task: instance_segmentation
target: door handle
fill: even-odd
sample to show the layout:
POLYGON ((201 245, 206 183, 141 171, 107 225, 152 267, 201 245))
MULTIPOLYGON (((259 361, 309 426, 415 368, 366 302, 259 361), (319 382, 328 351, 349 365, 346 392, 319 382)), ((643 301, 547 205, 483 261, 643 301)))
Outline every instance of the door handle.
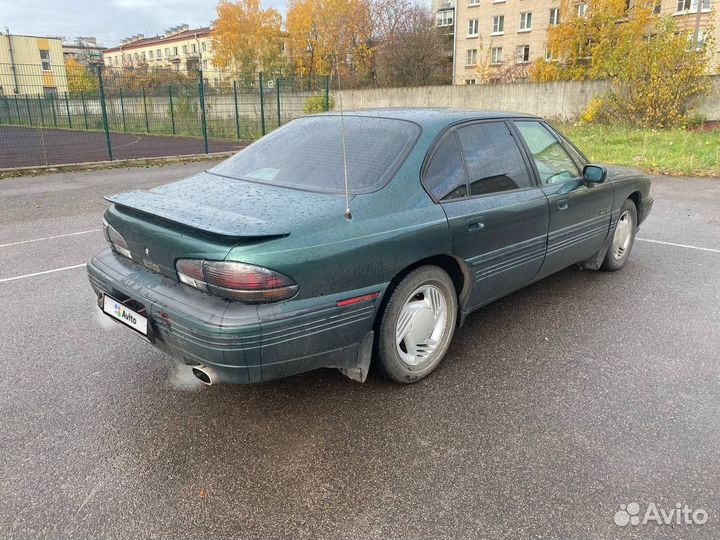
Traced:
POLYGON ((481 217, 476 218, 471 218, 466 221, 467 229, 470 232, 474 232, 479 231, 484 229, 484 224, 481 217))
POLYGON ((556 202, 557 209, 560 210, 566 210, 568 207, 568 203, 569 199, 561 199, 556 202))

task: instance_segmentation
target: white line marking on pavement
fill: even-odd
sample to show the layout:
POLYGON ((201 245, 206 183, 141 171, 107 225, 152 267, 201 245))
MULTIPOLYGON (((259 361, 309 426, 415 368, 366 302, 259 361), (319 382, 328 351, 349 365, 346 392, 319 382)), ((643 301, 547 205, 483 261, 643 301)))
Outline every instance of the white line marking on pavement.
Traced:
POLYGON ((3 244, 0 244, 0 248, 7 247, 36 242, 66 237, 73 236, 88 234, 101 231, 103 229, 93 229, 91 230, 83 231, 72 233, 65 234, 46 237, 34 239, 15 242, 3 244))
POLYGON ((715 249, 696 246, 677 243, 655 240, 648 239, 642 238, 637 238, 637 240, 664 245, 684 248, 710 252, 716 253, 720 253, 720 249, 715 249))
POLYGON ((21 279, 37 276, 58 272, 87 266, 85 263, 76 265, 60 268, 34 273, 18 276, 7 278, 0 279, 0 283, 8 282, 21 279))

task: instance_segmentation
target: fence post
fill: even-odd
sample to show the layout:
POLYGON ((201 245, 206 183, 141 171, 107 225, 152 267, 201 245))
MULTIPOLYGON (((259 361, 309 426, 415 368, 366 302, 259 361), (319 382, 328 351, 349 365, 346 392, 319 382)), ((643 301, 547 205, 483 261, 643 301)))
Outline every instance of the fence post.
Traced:
POLYGON ((22 125, 22 123, 20 111, 18 102, 18 98, 17 94, 14 94, 14 99, 16 110, 18 120, 18 124, 21 125, 22 125))
POLYGON ((45 123, 43 109, 42 105, 43 105, 42 95, 38 93, 38 100, 40 113, 41 123, 43 127, 45 127, 45 123))
POLYGON ((72 129, 72 122, 70 112, 69 102, 67 90, 65 93, 65 99, 66 109, 68 120, 69 128, 72 129))
POLYGON ((80 91, 80 94, 83 112, 85 128, 86 130, 89 128, 88 123, 87 113, 86 106, 84 98, 84 94, 83 91, 80 91))
POLYGON ((204 140, 204 150, 206 154, 209 153, 208 144, 208 134, 206 114, 205 106, 204 83, 204 76, 202 70, 198 70, 199 80, 199 96, 201 115, 201 124, 202 132, 204 140))
POLYGON ((330 110, 330 101, 329 96, 330 98, 329 89, 329 76, 325 76, 325 86, 324 90, 325 106, 325 110, 326 112, 330 110))
POLYGON ((54 97, 53 93, 50 93, 50 101, 52 112, 53 119, 53 123, 54 127, 57 127, 57 119, 55 105, 54 97))
POLYGON ((281 80, 280 78, 276 78, 276 87, 277 109, 277 115, 278 127, 282 126, 281 125, 281 97, 280 90, 281 80))
POLYGON ((119 96, 120 100, 121 112, 123 127, 123 131, 127 133, 126 118, 125 116, 124 101, 122 92, 122 88, 119 88, 119 96))
POLYGON ((97 65, 98 77, 99 95, 102 117, 105 134, 107 148, 108 152, 109 160, 113 160, 111 139, 110 134, 106 104, 102 73, 102 64, 97 65))
POLYGON ((264 97, 263 78, 263 74, 261 71, 259 74, 259 80, 260 102, 261 126, 261 133, 263 137, 266 133, 265 117, 264 108, 264 97))
POLYGON ((147 109, 146 96, 145 89, 143 86, 142 90, 142 94, 144 110, 144 114, 146 127, 146 132, 148 133, 150 132, 149 125, 148 113, 147 109))
POLYGON ((27 93, 25 96, 27 112, 28 112, 29 125, 31 126, 33 125, 31 112, 30 105, 29 95, 27 93))
POLYGON ((172 87, 170 84, 168 87, 170 112, 171 118, 172 134, 175 136, 176 132, 173 103, 172 87))
POLYGON ((233 84, 234 105, 235 113, 236 137, 240 140, 240 134, 239 111, 238 106, 237 85, 237 81, 234 79, 233 84))

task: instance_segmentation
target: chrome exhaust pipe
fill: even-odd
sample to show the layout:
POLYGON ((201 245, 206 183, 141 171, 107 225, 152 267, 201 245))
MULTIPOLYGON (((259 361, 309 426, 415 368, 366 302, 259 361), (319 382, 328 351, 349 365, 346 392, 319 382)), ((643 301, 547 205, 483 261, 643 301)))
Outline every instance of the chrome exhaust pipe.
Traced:
POLYGON ((206 366, 202 365, 192 366, 192 373, 199 381, 205 385, 209 386, 213 384, 217 383, 217 378, 215 372, 210 368, 206 366))

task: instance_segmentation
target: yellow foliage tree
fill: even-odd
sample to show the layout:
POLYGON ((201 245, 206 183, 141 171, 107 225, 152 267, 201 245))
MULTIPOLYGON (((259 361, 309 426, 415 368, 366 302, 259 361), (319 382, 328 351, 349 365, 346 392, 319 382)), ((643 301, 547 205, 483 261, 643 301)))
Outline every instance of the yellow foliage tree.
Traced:
POLYGON ((213 22, 212 34, 214 42, 214 64, 223 69, 229 69, 247 82, 254 80, 257 72, 262 71, 269 77, 279 75, 283 67, 283 37, 281 29, 281 15, 273 8, 262 10, 259 0, 239 0, 235 2, 221 0, 217 6, 218 19, 213 22))
POLYGON ((335 61, 342 76, 357 79, 368 75, 370 71, 373 51, 371 46, 372 26, 369 0, 290 0, 287 15, 286 27, 291 58, 297 74, 301 76, 329 75, 335 61))
POLYGON ((86 94, 91 94, 97 92, 98 88, 98 84, 96 76, 85 66, 81 64, 76 60, 72 58, 68 58, 65 63, 68 85, 68 92, 71 94, 78 94, 82 92, 86 94))
POLYGON ((647 127, 669 127, 682 123, 695 99, 708 90, 707 71, 709 60, 710 41, 706 40, 699 48, 694 46, 690 29, 681 29, 672 17, 662 17, 654 13, 655 0, 637 0, 628 7, 626 0, 587 0, 585 14, 580 14, 573 0, 561 0, 561 13, 565 14, 565 21, 549 30, 548 47, 556 61, 537 60, 531 67, 530 74, 534 81, 608 79, 612 88, 605 94, 594 99, 584 116, 584 120, 607 121, 619 121, 647 127))

